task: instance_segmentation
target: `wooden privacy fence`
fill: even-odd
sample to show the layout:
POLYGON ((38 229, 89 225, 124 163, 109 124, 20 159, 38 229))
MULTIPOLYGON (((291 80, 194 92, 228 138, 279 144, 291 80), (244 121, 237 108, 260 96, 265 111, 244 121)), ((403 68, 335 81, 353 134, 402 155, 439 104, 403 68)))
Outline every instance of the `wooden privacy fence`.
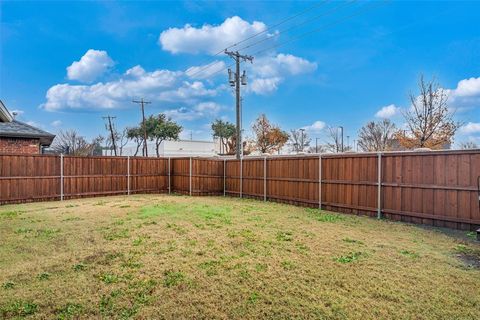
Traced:
POLYGON ((233 159, 188 157, 176 158, 108 157, 86 157, 35 155, 0 155, 0 203, 10 203, 118 194, 173 192, 192 195, 226 195, 284 202, 353 214, 363 214, 408 222, 463 229, 472 229, 480 225, 479 195, 477 179, 480 175, 480 150, 464 151, 411 152, 332 154, 291 156, 247 157, 240 160, 233 159))

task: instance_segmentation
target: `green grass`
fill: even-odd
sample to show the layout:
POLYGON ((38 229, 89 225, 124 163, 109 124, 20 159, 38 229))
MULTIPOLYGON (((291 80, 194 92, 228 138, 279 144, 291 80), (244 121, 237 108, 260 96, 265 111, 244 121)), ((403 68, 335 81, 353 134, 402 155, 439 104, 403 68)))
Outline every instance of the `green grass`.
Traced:
POLYGON ((362 252, 351 252, 347 254, 336 258, 335 261, 342 263, 350 263, 355 261, 359 259, 362 254, 362 252))
POLYGON ((43 319, 99 319, 202 318, 255 319, 477 319, 480 306, 480 270, 477 266, 480 261, 480 245, 464 232, 443 232, 411 225, 254 200, 217 197, 195 197, 159 195, 133 195, 125 196, 13 205, 0 207, 0 319, 20 318, 43 319))

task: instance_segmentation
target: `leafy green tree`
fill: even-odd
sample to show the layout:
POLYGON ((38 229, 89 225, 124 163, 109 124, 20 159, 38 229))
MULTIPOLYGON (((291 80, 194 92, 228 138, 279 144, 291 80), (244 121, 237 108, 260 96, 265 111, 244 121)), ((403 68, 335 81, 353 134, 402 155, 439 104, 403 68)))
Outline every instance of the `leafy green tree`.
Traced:
POLYGON ((156 153, 157 157, 161 156, 159 155, 159 147, 163 141, 168 140, 178 140, 181 132, 183 128, 178 124, 164 114, 159 113, 156 117, 152 115, 147 118, 145 123, 147 130, 147 136, 150 140, 155 142, 156 149, 156 153))
POLYGON ((136 146, 136 150, 135 151, 134 156, 137 156, 139 150, 143 143, 144 137, 142 126, 138 126, 140 127, 135 127, 127 128, 127 138, 135 142, 136 146))
POLYGON ((236 150, 236 138, 235 140, 236 129, 235 125, 227 121, 223 121, 220 119, 216 119, 211 126, 213 132, 213 136, 220 139, 221 149, 225 151, 221 153, 230 154, 234 154, 236 150))

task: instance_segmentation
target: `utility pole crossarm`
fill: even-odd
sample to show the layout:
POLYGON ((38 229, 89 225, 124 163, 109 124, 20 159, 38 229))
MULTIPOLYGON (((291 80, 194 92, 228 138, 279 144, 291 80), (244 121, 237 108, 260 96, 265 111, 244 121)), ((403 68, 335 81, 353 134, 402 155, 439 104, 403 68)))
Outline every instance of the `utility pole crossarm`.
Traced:
POLYGON ((117 154, 116 139, 114 126, 111 121, 117 117, 113 116, 107 115, 109 116, 101 117, 105 120, 106 118, 108 121, 108 125, 106 125, 107 128, 110 132, 112 144, 112 148, 114 151, 114 155, 117 156, 117 154))
POLYGON ((231 86, 235 87, 236 103, 236 158, 239 159, 241 158, 243 152, 241 150, 243 146, 242 144, 241 125, 241 93, 240 89, 241 85, 246 85, 246 75, 245 70, 241 76, 240 73, 240 63, 243 61, 249 61, 253 64, 253 56, 245 55, 240 54, 238 51, 229 51, 225 49, 224 53, 232 58, 235 62, 236 68, 235 67, 234 79, 231 78, 232 72, 229 68, 229 81, 231 86))
POLYGON ((145 101, 142 97, 141 100, 132 100, 133 103, 139 104, 141 105, 142 117, 142 122, 144 134, 143 153, 144 156, 148 156, 147 139, 147 133, 146 126, 145 121, 146 123, 145 117, 144 106, 145 104, 149 104, 152 102, 148 101, 145 101))
POLYGON ((237 61, 237 59, 240 63, 240 60, 253 62, 254 57, 249 55, 243 55, 241 54, 237 51, 229 51, 226 49, 225 49, 224 53, 228 55, 232 58, 237 61))

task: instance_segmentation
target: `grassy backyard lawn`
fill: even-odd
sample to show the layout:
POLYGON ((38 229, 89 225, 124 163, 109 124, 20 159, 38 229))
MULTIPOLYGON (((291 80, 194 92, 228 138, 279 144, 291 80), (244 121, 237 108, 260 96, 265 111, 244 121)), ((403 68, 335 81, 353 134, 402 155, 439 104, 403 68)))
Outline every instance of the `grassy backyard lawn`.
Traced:
POLYGON ((135 195, 4 206, 0 207, 0 318, 28 317, 33 318, 137 318, 141 319, 222 318, 409 319, 478 319, 480 308, 480 245, 464 232, 446 233, 410 225, 260 201, 218 197, 193 197, 158 195, 135 195))

